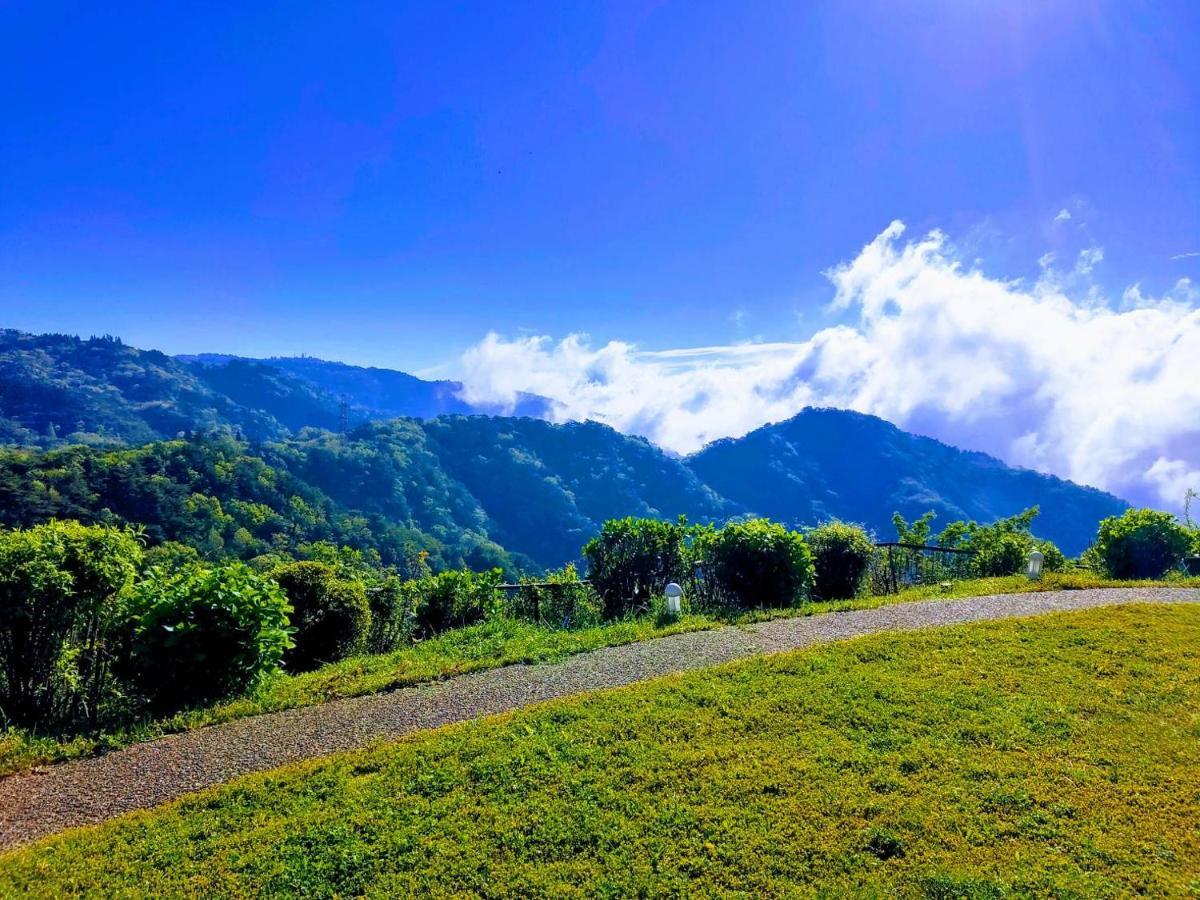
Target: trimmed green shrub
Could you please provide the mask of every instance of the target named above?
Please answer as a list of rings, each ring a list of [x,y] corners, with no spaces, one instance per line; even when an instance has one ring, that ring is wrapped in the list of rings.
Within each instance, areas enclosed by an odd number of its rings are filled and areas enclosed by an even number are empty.
[[[600,533],[589,541],[582,550],[588,566],[588,579],[603,601],[603,613],[606,618],[618,618],[648,605],[652,597],[660,595],[668,582],[686,582],[691,576],[690,547],[699,532],[682,517],[675,522],[646,518],[628,517],[604,522]]]
[[[46,727],[75,720],[95,718],[110,687],[106,644],[141,560],[141,547],[134,532],[103,526],[86,526],[74,521],[55,521],[24,530],[0,531],[0,713],[13,724]]]
[[[875,549],[873,541],[862,528],[837,521],[833,521],[810,530],[803,536],[811,552],[815,571],[813,594],[815,598],[823,600],[848,599],[857,596],[862,587]]]
[[[416,626],[416,608],[418,597],[411,581],[407,582],[396,576],[390,576],[367,588],[367,597],[370,608],[370,626],[366,643],[366,652],[374,654],[389,653],[411,643]]]
[[[975,574],[981,577],[1001,577],[1021,573],[1026,567],[1028,557],[1033,548],[1033,543],[1029,536],[1015,533],[997,533],[978,538],[969,549],[975,549],[974,566]]]
[[[703,534],[698,551],[703,562],[708,599],[720,605],[739,609],[787,607],[803,601],[811,588],[815,573],[810,551],[802,535],[764,519],[728,524],[721,529]]]
[[[1095,546],[1095,556],[1111,577],[1123,579],[1159,578],[1176,566],[1191,550],[1193,540],[1187,529],[1172,514],[1148,509],[1131,509],[1119,516],[1109,517],[1101,521]]]
[[[588,627],[601,621],[603,603],[595,590],[588,584],[581,582],[574,564],[569,564],[562,569],[549,572],[537,578],[523,578],[520,587],[508,601],[508,613],[516,618],[560,628]]]
[[[285,656],[285,664],[291,671],[303,671],[345,658],[362,647],[370,629],[371,615],[366,593],[361,582],[339,579],[333,566],[318,561],[301,561],[282,566],[271,574],[283,590],[293,608],[290,621],[294,630],[294,646]]]
[[[129,603],[129,648],[122,672],[147,698],[154,712],[162,713],[222,699],[247,690],[269,674],[277,671],[285,650],[292,645],[288,623],[290,606],[279,585],[240,562],[214,567],[197,564],[172,572],[154,568],[132,591]]]
[[[409,582],[409,590],[413,591],[416,627],[420,634],[427,636],[453,628],[474,624],[484,619],[495,611],[499,602],[497,595],[502,576],[500,568],[477,573],[466,570],[446,571]]]

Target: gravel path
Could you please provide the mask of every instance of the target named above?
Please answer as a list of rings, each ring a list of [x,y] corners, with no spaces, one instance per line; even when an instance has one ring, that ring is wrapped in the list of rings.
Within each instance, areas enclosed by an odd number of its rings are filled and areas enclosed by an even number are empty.
[[[507,711],[544,701],[766,653],[779,652],[880,631],[905,630],[1135,602],[1200,603],[1200,589],[1153,588],[1064,591],[897,604],[874,609],[776,620],[749,626],[683,634],[581,654],[556,664],[512,666],[390,692],[257,716],[136,745],[100,757],[53,767],[38,774],[14,776],[0,781],[0,849],[10,848],[71,827],[100,822],[133,810],[147,808],[239,776],[489,714]]]

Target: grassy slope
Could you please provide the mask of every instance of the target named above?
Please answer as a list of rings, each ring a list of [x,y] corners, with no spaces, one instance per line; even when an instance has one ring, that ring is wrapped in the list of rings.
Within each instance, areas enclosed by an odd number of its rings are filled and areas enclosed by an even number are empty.
[[[0,858],[0,892],[49,896],[94,892],[400,896],[460,890],[492,896],[611,895],[743,892],[748,897],[800,893],[998,897],[1010,893],[1064,896],[1179,895],[1200,889],[1200,607],[1146,605],[870,638],[688,674],[431,733],[385,747],[253,776],[154,812],[62,836]]]
[[[276,678],[253,695],[116,731],[64,739],[0,729],[0,777],[33,767],[85,757],[168,734],[273,711],[388,690],[509,664],[554,662],[576,653],[664,636],[668,634],[721,627],[729,621],[701,615],[688,615],[673,623],[660,625],[648,618],[618,622],[576,631],[562,631],[511,621],[499,621],[454,631],[390,654],[354,657],[312,672]],[[928,599],[947,599],[993,594],[1127,585],[1162,586],[1162,582],[1110,582],[1085,574],[1051,575],[1035,583],[1022,576],[955,582],[949,589],[933,586],[915,588],[893,596],[864,597],[849,601],[808,604],[804,607],[743,615],[739,621],[812,614]],[[1200,586],[1200,578],[1172,584]]]

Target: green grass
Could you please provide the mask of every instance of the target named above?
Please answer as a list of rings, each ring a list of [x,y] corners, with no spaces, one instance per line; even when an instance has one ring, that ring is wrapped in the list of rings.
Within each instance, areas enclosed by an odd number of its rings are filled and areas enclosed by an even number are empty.
[[[846,601],[811,603],[798,608],[746,613],[735,620],[690,614],[674,622],[659,624],[649,617],[620,621],[586,629],[563,631],[504,619],[454,631],[390,654],[353,657],[312,672],[276,677],[252,694],[213,706],[160,719],[139,722],[128,727],[70,737],[58,738],[17,730],[0,731],[0,777],[44,765],[86,757],[169,734],[274,711],[389,690],[510,664],[555,662],[581,652],[679,633],[786,616],[809,615],[927,599],[950,599],[991,594],[1114,586],[1163,586],[1165,582],[1122,582],[1101,579],[1087,573],[1051,574],[1036,583],[1022,576],[953,582],[947,589],[936,585],[910,589],[897,595],[863,597]],[[1170,584],[1200,586],[1200,578]]]
[[[489,896],[842,895],[941,897],[1195,895],[1200,881],[1200,606],[1124,607],[862,639],[683,675],[417,736],[392,745],[252,776],[154,811],[51,839],[0,857],[1,895],[388,896],[474,894]]]

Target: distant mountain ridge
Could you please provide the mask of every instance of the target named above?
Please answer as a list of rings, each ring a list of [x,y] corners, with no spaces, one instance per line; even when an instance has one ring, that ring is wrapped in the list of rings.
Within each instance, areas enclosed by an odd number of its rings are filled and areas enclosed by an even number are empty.
[[[861,524],[884,537],[894,535],[890,518],[895,511],[910,519],[933,509],[942,525],[961,518],[988,523],[1037,504],[1042,509],[1034,529],[1072,555],[1086,548],[1100,519],[1123,511],[1129,505],[1112,495],[1048,475],[1012,467],[987,454],[955,448],[933,439],[910,434],[879,418],[845,410],[810,408],[783,422],[764,426],[742,437],[716,441],[685,460],[702,481],[723,496],[758,513],[791,524],[808,524],[834,518]]]
[[[461,399],[462,383],[448,380],[425,380],[398,370],[356,366],[305,356],[295,357],[248,358],[219,354],[199,354],[174,357],[190,366],[203,381],[240,403],[253,402],[255,378],[247,377],[254,369],[275,370],[301,383],[313,393],[325,399],[329,414],[337,416],[344,401],[350,422],[407,417],[427,419],[443,415],[466,414],[498,415],[503,411],[499,407],[471,404]],[[524,394],[509,415],[543,417],[549,414],[548,400]],[[277,404],[272,414],[293,429],[318,423],[287,424],[296,417],[283,405]],[[335,427],[331,423],[318,427]]]
[[[256,440],[278,439],[307,427],[334,429],[384,419],[407,417],[426,419],[448,414],[499,414],[499,407],[469,404],[460,398],[461,385],[451,381],[427,381],[400,371],[352,366],[308,357],[253,359],[217,354],[172,357],[155,350],[141,350],[110,336],[85,339],[65,334],[37,335],[0,328],[0,443],[51,446],[63,442],[118,446],[172,438],[183,432],[222,429]],[[520,397],[513,415],[547,416],[548,401],[531,395]]]
[[[759,513],[799,527],[834,517],[863,524],[886,539],[894,510],[912,518],[932,508],[943,523],[963,517],[989,522],[1036,504],[1043,508],[1035,530],[1073,554],[1085,549],[1100,519],[1127,507],[1116,497],[907,433],[880,419],[840,410],[805,410],[788,421],[765,426],[741,438],[721,440],[684,459],[595,422],[553,425],[537,419],[550,411],[544,398],[524,397],[520,409],[535,417],[488,417],[494,410],[466,405],[455,382],[423,380],[399,371],[352,366],[312,358],[250,359],[214,354],[180,357],[129,347],[118,339],[31,334],[0,330],[0,444],[48,447],[79,444],[107,447],[136,446],[196,434],[245,438],[253,445],[238,453],[261,456],[326,498],[331,536],[357,515],[373,517],[373,528],[401,527],[446,547],[446,561],[479,559],[480,546],[546,567],[571,559],[604,519],[626,515],[687,516],[706,522]],[[225,500],[243,502],[235,490]]]

